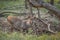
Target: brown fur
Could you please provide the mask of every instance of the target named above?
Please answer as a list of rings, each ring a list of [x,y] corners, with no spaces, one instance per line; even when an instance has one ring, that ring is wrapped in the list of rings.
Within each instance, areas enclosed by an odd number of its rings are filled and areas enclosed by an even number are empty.
[[[24,33],[26,31],[27,32],[29,27],[32,25],[30,25],[32,22],[30,18],[30,15],[26,20],[22,20],[20,19],[16,16],[9,16],[8,15],[7,20],[12,26],[12,29],[15,29],[20,31],[22,29]]]

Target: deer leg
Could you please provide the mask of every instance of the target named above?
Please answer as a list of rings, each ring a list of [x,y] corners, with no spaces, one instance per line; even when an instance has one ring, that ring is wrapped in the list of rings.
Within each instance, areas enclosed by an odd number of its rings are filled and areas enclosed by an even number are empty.
[[[15,28],[11,27],[10,32],[13,32],[14,29]]]

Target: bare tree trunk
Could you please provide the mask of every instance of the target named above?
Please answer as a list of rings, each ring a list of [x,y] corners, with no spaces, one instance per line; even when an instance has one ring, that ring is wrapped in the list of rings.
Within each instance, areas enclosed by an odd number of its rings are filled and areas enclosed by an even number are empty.
[[[25,8],[28,9],[28,4],[27,0],[25,0]]]
[[[32,6],[29,2],[29,11],[30,15],[34,16],[33,15]]]
[[[50,0],[50,4],[53,5],[54,5],[54,0]]]
[[[42,18],[41,17],[39,8],[37,8],[38,14],[38,18]]]
[[[33,16],[32,6],[29,1],[30,0],[25,0],[25,8],[28,9],[29,9],[29,15],[32,15]]]
[[[32,16],[33,15],[32,12],[33,14],[32,10],[32,6],[29,2],[29,0],[25,0],[25,8],[28,9],[28,4],[29,6],[29,12],[30,10],[29,14],[30,12]],[[39,19],[40,17],[40,15],[39,8],[37,8],[38,14]],[[38,0],[36,0],[36,1],[37,1]]]
[[[53,5],[54,5],[54,0],[50,0],[50,4]],[[51,16],[55,16],[52,14],[54,12],[48,11],[48,14],[49,12]]]

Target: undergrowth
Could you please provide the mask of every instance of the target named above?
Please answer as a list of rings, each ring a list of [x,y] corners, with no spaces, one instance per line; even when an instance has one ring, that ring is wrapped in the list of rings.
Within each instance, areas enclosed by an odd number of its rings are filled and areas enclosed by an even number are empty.
[[[24,35],[21,33],[15,32],[8,34],[9,33],[0,32],[0,40],[60,40],[60,33],[59,33],[52,35],[47,35],[45,34],[37,36],[37,35],[26,34]]]

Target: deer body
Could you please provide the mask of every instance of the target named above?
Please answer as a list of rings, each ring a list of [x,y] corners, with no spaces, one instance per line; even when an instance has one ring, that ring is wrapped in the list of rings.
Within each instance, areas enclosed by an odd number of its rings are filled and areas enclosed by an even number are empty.
[[[20,31],[21,31],[22,28],[23,32],[27,32],[29,27],[30,27],[31,20],[30,19],[26,20],[23,20],[19,18],[16,16],[8,16],[7,19],[9,23],[14,27],[11,28],[15,29],[14,28]]]

